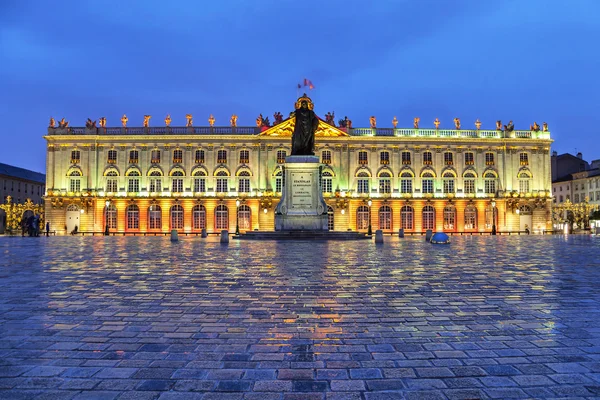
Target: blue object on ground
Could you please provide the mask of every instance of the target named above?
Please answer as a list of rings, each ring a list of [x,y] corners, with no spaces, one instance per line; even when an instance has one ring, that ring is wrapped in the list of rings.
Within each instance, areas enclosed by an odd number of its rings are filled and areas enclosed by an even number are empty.
[[[449,244],[450,240],[449,236],[445,233],[441,232],[436,232],[431,238],[430,243],[435,244]]]

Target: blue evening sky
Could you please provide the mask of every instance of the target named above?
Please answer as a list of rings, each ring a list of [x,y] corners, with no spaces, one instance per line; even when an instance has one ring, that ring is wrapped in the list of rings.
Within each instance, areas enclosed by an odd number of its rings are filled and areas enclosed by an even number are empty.
[[[45,171],[45,134],[49,118],[67,118],[72,126],[84,126],[86,118],[106,117],[110,126],[118,126],[120,117],[126,112],[130,126],[142,126],[143,114],[152,114],[151,126],[162,126],[165,115],[170,112],[174,126],[184,126],[186,113],[194,114],[194,125],[206,125],[211,112],[219,125],[227,125],[232,113],[239,115],[238,125],[253,126],[258,113],[271,117],[276,110],[286,115],[292,110],[297,83],[306,77],[317,87],[308,93],[316,103],[315,110],[322,118],[327,111],[335,111],[336,120],[347,114],[355,126],[369,126],[369,115],[376,115],[379,127],[390,126],[395,115],[401,127],[410,127],[414,116],[421,117],[421,127],[432,127],[437,116],[443,128],[453,128],[452,118],[460,117],[464,128],[471,128],[478,117],[483,123],[482,129],[494,129],[496,120],[514,120],[516,129],[526,129],[534,122],[548,122],[558,153],[582,151],[586,160],[600,158],[598,139],[600,135],[600,0],[406,0],[402,1],[308,0],[168,0],[0,0],[0,113],[1,131],[0,162]]]

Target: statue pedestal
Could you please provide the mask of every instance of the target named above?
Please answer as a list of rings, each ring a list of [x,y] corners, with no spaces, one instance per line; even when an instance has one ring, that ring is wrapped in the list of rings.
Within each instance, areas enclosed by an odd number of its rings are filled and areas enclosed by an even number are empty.
[[[328,225],[327,206],[323,198],[319,183],[320,179],[320,165],[318,156],[287,156],[284,168],[284,182],[281,199],[275,210],[275,231],[328,231]]]

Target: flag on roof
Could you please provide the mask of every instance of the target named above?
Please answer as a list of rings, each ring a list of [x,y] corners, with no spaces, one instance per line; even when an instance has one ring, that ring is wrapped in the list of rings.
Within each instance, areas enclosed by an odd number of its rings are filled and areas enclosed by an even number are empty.
[[[312,83],[309,79],[304,78],[304,87],[305,87],[309,86],[307,87],[311,90],[314,89],[314,85]]]

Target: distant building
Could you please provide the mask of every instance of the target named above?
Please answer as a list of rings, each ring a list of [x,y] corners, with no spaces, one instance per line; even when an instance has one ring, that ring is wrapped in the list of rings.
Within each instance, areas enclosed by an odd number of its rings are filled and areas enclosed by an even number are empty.
[[[6,164],[0,163],[0,197],[4,204],[8,196],[12,196],[12,203],[24,203],[28,198],[35,204],[42,204],[45,191],[46,176],[44,174]],[[6,216],[4,210],[0,209],[0,233],[4,233],[5,228]]]
[[[552,187],[553,203],[559,205],[568,201],[574,204],[581,203],[587,201],[592,204],[596,204],[600,205],[600,160],[594,160],[590,163],[584,160],[581,151],[575,156],[567,153],[559,155],[554,151],[551,158],[552,168]]]

